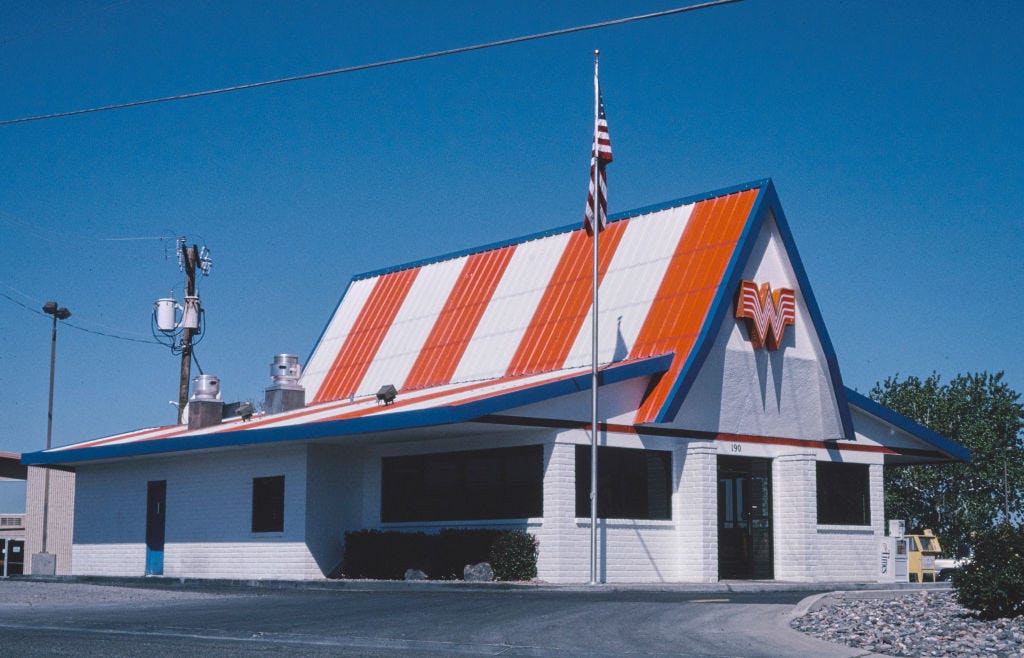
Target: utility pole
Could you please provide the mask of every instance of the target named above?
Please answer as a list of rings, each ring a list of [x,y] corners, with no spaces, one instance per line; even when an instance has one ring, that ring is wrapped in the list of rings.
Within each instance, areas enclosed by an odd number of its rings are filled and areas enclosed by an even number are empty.
[[[190,378],[190,367],[192,356],[192,341],[194,330],[188,327],[184,327],[182,335],[181,346],[181,363],[179,389],[178,424],[183,423],[183,414],[188,401]],[[180,245],[182,262],[186,277],[186,305],[190,297],[196,296],[196,285],[195,281],[196,265],[199,260],[199,252],[196,244],[188,248],[183,240]]]

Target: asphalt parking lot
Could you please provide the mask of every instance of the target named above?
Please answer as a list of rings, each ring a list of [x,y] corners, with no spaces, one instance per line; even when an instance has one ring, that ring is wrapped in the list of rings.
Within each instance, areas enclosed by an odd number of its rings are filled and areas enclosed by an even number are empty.
[[[13,655],[179,655],[229,656],[288,653],[304,655],[390,655],[409,653],[432,655],[714,655],[718,656],[855,655],[852,651],[816,640],[789,629],[786,623],[796,603],[820,590],[786,588],[739,592],[724,589],[561,587],[465,587],[454,584],[408,586],[352,583],[336,587],[258,587],[212,582],[183,584],[172,579],[103,583],[13,579],[0,581],[0,631],[5,649]]]

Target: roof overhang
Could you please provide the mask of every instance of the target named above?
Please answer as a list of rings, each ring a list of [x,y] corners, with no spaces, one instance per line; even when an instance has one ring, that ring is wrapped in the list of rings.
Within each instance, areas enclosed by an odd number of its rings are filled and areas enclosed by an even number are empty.
[[[333,418],[286,422],[287,414],[279,414],[284,420],[274,423],[275,416],[264,417],[265,424],[252,423],[251,428],[241,421],[222,424],[212,429],[183,432],[178,425],[135,434],[139,438],[118,440],[116,436],[109,442],[96,441],[22,455],[22,463],[28,465],[72,464],[196,450],[212,450],[239,446],[323,440],[342,437],[371,436],[467,423],[484,416],[591,389],[592,370],[586,367],[509,380],[485,382],[461,389],[456,399],[440,398],[439,402],[422,406],[416,401],[430,397],[431,391],[419,391],[403,403],[373,408],[359,415],[336,414]],[[641,377],[647,377],[667,371],[674,354],[668,353],[658,356],[609,364],[600,368],[599,387]],[[320,408],[334,408],[338,405],[324,404],[305,408],[302,413],[313,415]]]
[[[894,452],[886,455],[885,461],[886,465],[937,463],[953,461],[970,462],[971,456],[969,449],[894,411],[851,389],[845,388],[846,397],[850,405],[875,420],[887,425],[892,432],[899,433],[904,440],[900,445],[888,445]]]

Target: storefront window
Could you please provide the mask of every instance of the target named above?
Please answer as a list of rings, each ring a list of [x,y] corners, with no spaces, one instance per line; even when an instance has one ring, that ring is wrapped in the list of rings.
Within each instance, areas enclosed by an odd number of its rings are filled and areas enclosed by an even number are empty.
[[[834,462],[817,462],[817,524],[854,525],[871,525],[870,510],[869,466],[865,464],[854,464]]]
[[[671,452],[665,451],[604,447],[598,447],[598,495],[597,514],[599,518],[614,519],[671,519]],[[576,445],[576,517],[590,517],[591,447],[587,445]]]
[[[523,447],[392,457],[382,459],[382,522],[396,522],[504,519],[538,517],[542,515],[543,445]]]

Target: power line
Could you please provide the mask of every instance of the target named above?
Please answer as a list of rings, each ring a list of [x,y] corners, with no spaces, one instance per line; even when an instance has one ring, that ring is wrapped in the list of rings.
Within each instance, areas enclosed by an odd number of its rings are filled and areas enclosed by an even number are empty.
[[[342,68],[228,87],[85,109],[0,121],[0,126],[74,116],[85,114],[130,108],[153,104],[190,99],[330,76],[419,61],[520,43],[651,19],[740,2],[742,0],[713,0],[708,2],[652,13],[607,21],[485,43]]]
[[[140,339],[113,333],[95,330],[73,324],[64,320],[62,324],[69,327],[83,332],[123,341],[161,345],[158,341],[151,339]],[[5,293],[0,290],[0,296],[29,312],[45,317],[44,313],[25,304]]]

